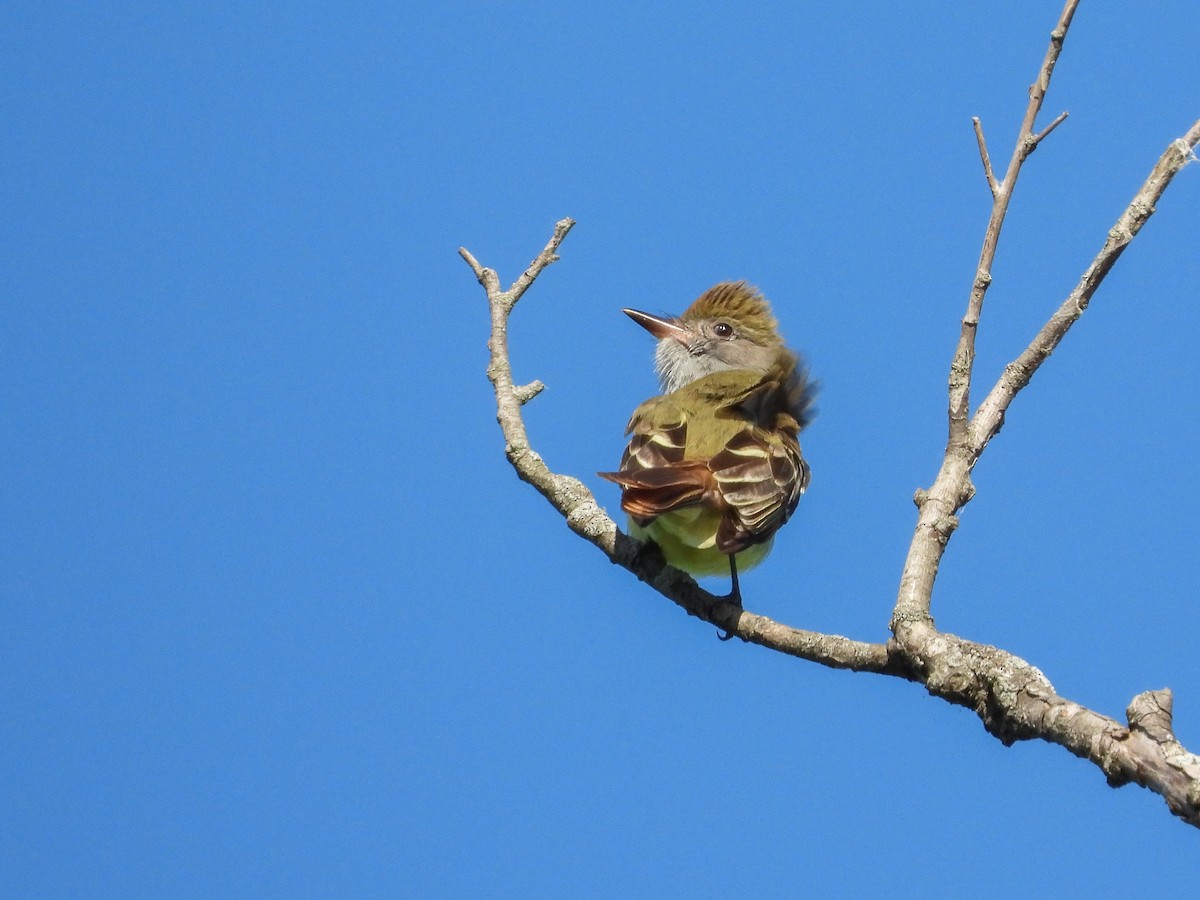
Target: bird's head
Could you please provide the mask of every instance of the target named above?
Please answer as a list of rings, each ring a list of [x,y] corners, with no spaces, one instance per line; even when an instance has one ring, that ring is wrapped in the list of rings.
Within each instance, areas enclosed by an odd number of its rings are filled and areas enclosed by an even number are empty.
[[[659,340],[656,352],[656,367],[664,391],[669,393],[703,376],[724,370],[748,370],[766,373],[775,363],[783,346],[776,321],[767,302],[757,290],[743,282],[725,282],[711,288],[694,301],[683,314],[677,317],[663,317],[631,309],[622,310]]]

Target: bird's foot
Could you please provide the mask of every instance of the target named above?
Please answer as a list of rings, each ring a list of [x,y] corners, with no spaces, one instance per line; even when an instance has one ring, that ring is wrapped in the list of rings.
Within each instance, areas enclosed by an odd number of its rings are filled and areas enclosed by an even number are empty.
[[[740,592],[736,589],[723,598],[724,602],[737,606],[740,610],[742,607],[742,602]],[[725,642],[737,636],[736,631],[732,629],[726,629],[723,635],[718,633],[718,639]]]

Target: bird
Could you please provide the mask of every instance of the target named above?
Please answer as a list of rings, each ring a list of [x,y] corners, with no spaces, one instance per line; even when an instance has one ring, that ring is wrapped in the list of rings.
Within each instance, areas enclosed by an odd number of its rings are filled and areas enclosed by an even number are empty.
[[[811,471],[801,452],[799,434],[814,418],[817,387],[800,357],[785,345],[768,301],[750,284],[740,281],[719,283],[701,294],[679,317],[661,316],[626,307],[623,312],[658,339],[654,362],[663,392],[636,407],[625,430],[629,440],[617,471],[597,474],[621,487],[621,503],[632,537],[656,543],[668,563],[697,577],[729,573],[732,587],[726,601],[742,606],[738,574],[757,566],[770,552],[776,532],[790,519],[810,482]]]

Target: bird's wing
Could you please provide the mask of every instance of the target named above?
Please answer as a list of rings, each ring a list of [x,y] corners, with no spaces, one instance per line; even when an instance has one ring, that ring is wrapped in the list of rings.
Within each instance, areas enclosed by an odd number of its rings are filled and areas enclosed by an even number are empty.
[[[713,493],[715,484],[712,474],[705,463],[698,461],[678,463],[663,467],[638,471],[624,470],[608,473],[597,473],[602,477],[619,484],[622,488],[621,508],[640,525],[646,526],[657,517],[678,509],[701,504],[706,496]]]
[[[716,547],[726,553],[739,552],[749,546],[766,540],[790,518],[810,480],[810,470],[793,435],[782,431],[770,432],[748,424],[725,443],[725,447],[709,459],[707,466],[716,482],[717,492],[727,509],[718,530]]]
[[[623,455],[619,471],[597,473],[602,477],[622,486],[622,509],[643,526],[656,517],[680,508],[699,504],[714,495],[715,482],[705,460],[684,460],[689,418],[686,410],[664,398],[657,398],[640,406],[631,417],[627,430],[631,437]]]

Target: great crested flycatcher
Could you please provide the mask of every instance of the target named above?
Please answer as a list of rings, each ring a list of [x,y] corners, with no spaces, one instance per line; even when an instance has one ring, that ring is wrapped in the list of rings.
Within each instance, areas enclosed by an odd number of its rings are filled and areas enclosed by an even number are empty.
[[[797,355],[785,346],[768,303],[756,289],[743,282],[725,282],[708,289],[678,318],[662,317],[627,308],[623,311],[659,339],[654,360],[664,393],[641,404],[632,415],[625,432],[632,435],[617,472],[598,473],[622,487],[621,506],[629,516],[631,535],[657,543],[669,564],[698,576],[731,573],[731,602],[741,603],[737,574],[759,564],[770,551],[775,532],[790,518],[810,481],[810,470],[802,455],[797,436],[814,415],[815,386]]]

